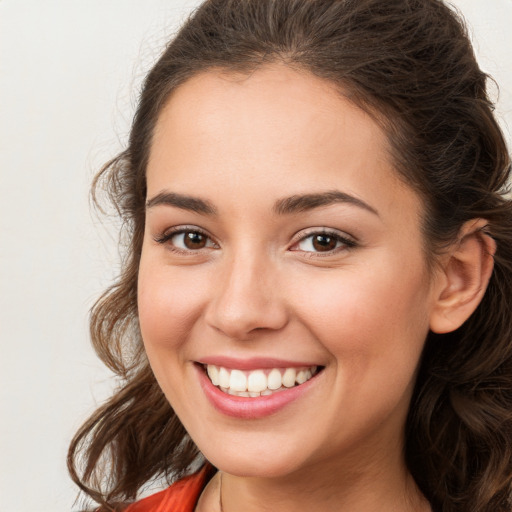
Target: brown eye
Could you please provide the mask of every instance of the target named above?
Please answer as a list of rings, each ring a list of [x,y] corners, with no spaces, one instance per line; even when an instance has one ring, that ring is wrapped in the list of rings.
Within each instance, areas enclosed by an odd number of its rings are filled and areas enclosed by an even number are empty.
[[[190,231],[183,233],[183,243],[186,248],[192,250],[202,249],[202,248],[206,247],[208,238],[204,235],[198,232]]]
[[[312,237],[312,245],[315,250],[319,252],[330,251],[336,248],[338,241],[335,237],[329,235],[323,234],[319,234]]]
[[[207,235],[201,231],[190,229],[184,229],[182,230],[178,230],[155,238],[155,241],[161,244],[170,245],[171,248],[180,251],[197,251],[203,249],[218,248],[218,245]]]
[[[309,253],[331,253],[335,254],[339,251],[346,249],[347,250],[356,246],[356,241],[337,233],[326,232],[320,231],[321,232],[312,233],[302,238],[299,242],[295,244],[292,250],[297,250]]]

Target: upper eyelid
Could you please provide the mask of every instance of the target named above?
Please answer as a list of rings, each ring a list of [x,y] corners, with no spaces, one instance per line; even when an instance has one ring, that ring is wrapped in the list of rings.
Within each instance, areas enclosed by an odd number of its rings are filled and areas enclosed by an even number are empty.
[[[189,231],[192,232],[198,232],[207,236],[211,237],[211,235],[204,229],[198,226],[190,225],[176,225],[163,230],[161,233],[164,235],[180,233]]]
[[[307,228],[296,233],[292,238],[292,246],[298,242],[316,234],[322,234],[329,235],[337,237],[341,239],[350,240],[355,243],[359,243],[358,242],[357,238],[350,234],[344,231],[338,230],[334,228],[320,227],[316,227],[312,228]]]
[[[216,244],[218,244],[215,238],[211,235],[205,230],[197,226],[187,225],[180,225],[171,227],[160,232],[159,234],[153,235],[153,239],[158,242],[169,240],[173,236],[187,232],[196,232],[207,237]]]
[[[313,258],[327,258],[336,256],[341,252],[345,253],[347,251],[357,248],[359,245],[359,241],[354,237],[345,232],[327,228],[314,228],[295,240],[289,246],[288,251],[295,252],[300,252],[304,257]],[[299,249],[293,249],[302,242],[312,236],[317,235],[321,235],[334,236],[342,245],[342,247],[334,248],[332,250],[324,251],[311,251]]]

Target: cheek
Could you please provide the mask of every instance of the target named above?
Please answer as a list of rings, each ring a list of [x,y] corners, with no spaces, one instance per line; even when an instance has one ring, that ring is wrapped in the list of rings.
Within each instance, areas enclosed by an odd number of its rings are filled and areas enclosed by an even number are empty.
[[[317,341],[330,353],[332,373],[332,411],[338,411],[341,407],[344,412],[343,421],[354,425],[354,431],[364,431],[363,425],[371,426],[381,422],[391,411],[400,410],[405,414],[411,395],[417,368],[428,330],[427,291],[423,277],[419,272],[405,272],[396,267],[385,265],[387,272],[365,272],[359,271],[339,273],[339,279],[334,279],[334,273],[316,277],[308,283],[304,280],[294,294],[298,301],[299,315]],[[338,412],[333,412],[332,424],[339,424]]]
[[[338,273],[334,272],[316,275],[311,279],[297,279],[293,295],[296,299],[296,308],[310,329],[328,350],[335,355],[349,353],[353,356],[359,355],[363,358],[373,354],[378,358],[385,355],[392,356],[394,349],[397,358],[400,352],[417,354],[421,349],[428,330],[428,291],[421,265],[409,265],[410,271],[399,262],[387,261],[381,258],[379,262],[368,266],[364,271],[360,268],[346,269]]]
[[[150,260],[143,257],[139,269],[138,292],[138,313],[142,337],[146,348],[149,353],[156,349],[175,348],[184,343],[192,325],[200,314],[201,305],[204,301],[204,287],[202,278],[195,273],[182,270],[178,272],[170,267],[154,264]]]
[[[175,268],[153,262],[148,258],[143,257],[140,264],[138,286],[138,312],[141,334],[147,356],[154,374],[162,390],[178,415],[186,415],[187,407],[194,407],[194,397],[188,397],[183,384],[188,366],[189,357],[187,355],[192,328],[200,314],[202,299],[200,281],[193,278],[193,272],[177,272]]]

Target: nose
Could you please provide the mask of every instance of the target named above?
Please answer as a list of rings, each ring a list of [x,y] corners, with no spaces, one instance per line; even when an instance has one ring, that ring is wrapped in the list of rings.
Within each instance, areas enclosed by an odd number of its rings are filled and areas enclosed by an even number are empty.
[[[230,338],[238,340],[247,340],[254,336],[255,332],[262,332],[263,330],[274,331],[282,329],[288,323],[288,314],[285,297],[276,282],[276,272],[271,264],[267,259],[254,257],[246,254],[233,257],[231,262],[224,267],[215,280],[213,295],[206,312],[206,320],[209,325]]]

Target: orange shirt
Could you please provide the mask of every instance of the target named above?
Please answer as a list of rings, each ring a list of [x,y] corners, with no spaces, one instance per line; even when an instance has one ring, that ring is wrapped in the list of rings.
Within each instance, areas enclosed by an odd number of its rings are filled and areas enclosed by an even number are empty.
[[[193,512],[202,491],[214,471],[212,465],[206,464],[199,472],[184,478],[176,482],[166,489],[132,504],[124,512]]]

